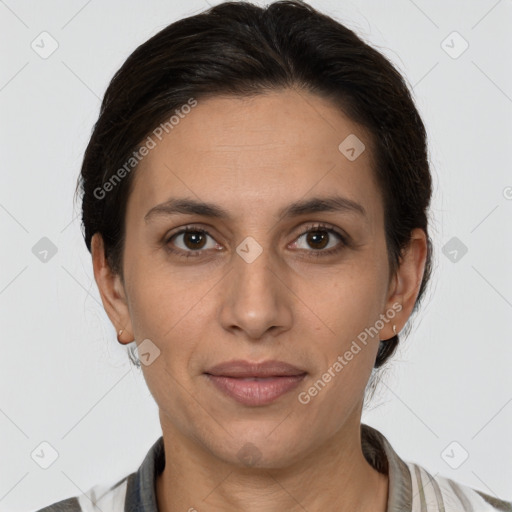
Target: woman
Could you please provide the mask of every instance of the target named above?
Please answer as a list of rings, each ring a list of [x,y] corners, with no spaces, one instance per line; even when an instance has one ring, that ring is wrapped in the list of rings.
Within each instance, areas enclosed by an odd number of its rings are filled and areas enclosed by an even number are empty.
[[[204,13],[173,23],[135,50],[115,76],[105,94],[99,118],[86,151],[81,173],[84,235],[104,307],[123,345],[135,342],[145,379],[158,406],[163,435],[151,448],[139,469],[111,487],[96,486],[87,493],[49,506],[44,511],[102,510],[187,511],[458,511],[512,510],[512,504],[440,476],[434,478],[422,466],[403,461],[380,431],[361,423],[361,411],[380,369],[395,352],[401,330],[418,306],[430,276],[432,249],[427,216],[432,191],[425,129],[402,77],[385,58],[341,24],[300,2],[284,1],[264,9],[248,3],[222,3]]]

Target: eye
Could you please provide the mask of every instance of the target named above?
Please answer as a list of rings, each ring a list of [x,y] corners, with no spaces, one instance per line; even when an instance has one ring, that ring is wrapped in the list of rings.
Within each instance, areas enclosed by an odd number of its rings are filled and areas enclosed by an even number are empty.
[[[339,252],[346,246],[348,246],[347,238],[335,229],[327,225],[321,224],[311,224],[304,230],[292,244],[293,248],[298,248],[308,253],[313,257],[324,256],[328,256]],[[222,248],[205,229],[197,226],[188,226],[183,229],[175,233],[166,239],[165,244],[166,248],[169,252],[185,258],[196,257],[203,255],[208,250],[222,250]],[[304,238],[305,243],[310,247],[301,247],[299,241]],[[331,242],[334,235],[340,242],[332,244]],[[208,245],[208,237],[213,241]]]
[[[207,231],[201,228],[193,226],[188,226],[184,229],[183,229],[169,237],[165,242],[168,249],[171,253],[176,253],[180,256],[187,257],[193,257],[200,256],[203,250],[219,248],[215,242],[210,244],[210,246],[207,245],[207,237],[213,239]],[[179,250],[175,250],[171,245],[176,245]],[[181,246],[176,241],[181,241]]]
[[[341,233],[327,225],[318,224],[308,226],[306,230],[300,235],[293,244],[299,248],[310,252],[314,256],[330,255],[339,252],[343,247],[347,245],[347,240]],[[333,236],[333,235],[342,243],[331,243]],[[299,241],[304,238],[304,241],[307,246],[300,246]],[[311,252],[310,248],[314,248]]]

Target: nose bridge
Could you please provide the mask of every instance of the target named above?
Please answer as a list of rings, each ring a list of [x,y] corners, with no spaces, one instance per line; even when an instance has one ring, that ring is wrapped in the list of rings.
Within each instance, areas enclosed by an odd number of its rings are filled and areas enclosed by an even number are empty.
[[[272,256],[271,252],[268,248],[264,248],[255,238],[248,236],[237,246],[236,251],[237,255],[234,259],[234,273],[235,285],[234,290],[239,294],[239,298],[247,294],[253,294],[252,302],[257,301],[259,297],[267,302],[275,300],[275,280],[274,273],[272,269]]]
[[[232,263],[231,281],[230,286],[226,287],[222,310],[221,320],[225,328],[237,327],[245,332],[250,338],[260,338],[270,327],[288,327],[291,320],[291,314],[285,296],[287,292],[280,279],[276,278],[276,265],[273,259],[272,251],[263,247],[255,238],[248,236],[237,247]]]

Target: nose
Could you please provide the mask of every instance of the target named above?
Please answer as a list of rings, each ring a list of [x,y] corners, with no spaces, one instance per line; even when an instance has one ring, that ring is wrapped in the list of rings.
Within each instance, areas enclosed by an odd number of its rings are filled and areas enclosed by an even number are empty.
[[[279,266],[273,257],[271,251],[258,249],[255,254],[256,247],[249,245],[239,247],[239,252],[233,256],[232,268],[223,284],[220,320],[223,328],[253,341],[274,337],[291,328],[293,317],[292,310],[293,294],[287,284],[287,273],[283,266]]]

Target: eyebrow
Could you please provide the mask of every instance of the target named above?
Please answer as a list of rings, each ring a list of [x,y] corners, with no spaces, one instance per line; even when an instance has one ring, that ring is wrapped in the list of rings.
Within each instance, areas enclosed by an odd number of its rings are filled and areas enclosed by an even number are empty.
[[[279,210],[278,215],[279,219],[285,219],[307,214],[322,212],[330,212],[355,213],[363,217],[367,216],[365,208],[359,203],[343,196],[336,195],[327,197],[316,197],[305,200],[299,200]],[[231,215],[228,211],[216,204],[184,198],[170,198],[170,199],[150,209],[144,217],[145,222],[156,216],[170,216],[180,214],[198,215],[225,220],[231,219]]]

